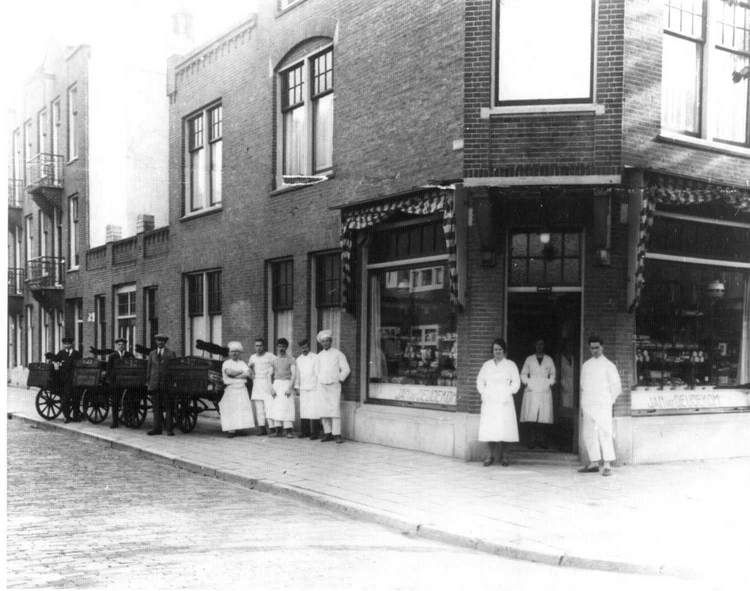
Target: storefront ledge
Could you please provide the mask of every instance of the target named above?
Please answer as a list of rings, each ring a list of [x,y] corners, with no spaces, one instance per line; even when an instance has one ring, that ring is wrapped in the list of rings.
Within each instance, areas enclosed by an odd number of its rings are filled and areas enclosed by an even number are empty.
[[[477,437],[479,416],[447,411],[353,403],[343,403],[342,408],[342,420],[345,436],[357,441],[429,453],[471,461],[479,457]]]
[[[719,414],[685,415],[664,415],[644,417],[618,417],[614,419],[615,447],[618,461],[627,464],[642,464],[681,461],[718,459],[741,457],[750,457],[750,440],[746,437],[750,429],[750,413],[725,413]]]
[[[8,385],[22,387],[26,387],[26,383],[28,378],[28,369],[24,367],[18,367],[14,368],[9,368],[8,373],[7,381]]]

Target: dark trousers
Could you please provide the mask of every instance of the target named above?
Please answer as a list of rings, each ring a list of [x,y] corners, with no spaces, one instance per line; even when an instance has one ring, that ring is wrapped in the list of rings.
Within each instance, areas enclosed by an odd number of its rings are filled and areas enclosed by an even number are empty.
[[[72,420],[80,420],[81,416],[79,394],[78,389],[67,383],[58,384],[58,391],[61,397],[62,411],[65,419]]]
[[[112,425],[119,425],[120,402],[122,395],[122,389],[120,388],[110,387],[110,394],[112,414]]]
[[[317,435],[321,430],[321,423],[319,419],[301,419],[301,437],[308,437],[313,435]]]
[[[165,390],[157,389],[150,392],[152,398],[154,425],[153,429],[159,433],[162,429],[162,418],[161,414],[162,410],[162,406],[164,406],[166,415],[166,427],[168,431],[172,431],[173,427],[173,404],[172,395]]]

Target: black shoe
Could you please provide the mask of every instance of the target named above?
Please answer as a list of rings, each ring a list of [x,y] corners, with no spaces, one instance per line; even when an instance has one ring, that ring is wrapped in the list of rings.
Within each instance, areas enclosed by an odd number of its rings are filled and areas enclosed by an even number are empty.
[[[157,435],[161,435],[163,431],[159,430],[152,430],[146,433],[149,436]]]
[[[321,442],[326,442],[333,441],[334,439],[333,435],[329,433],[330,434],[326,434],[321,440]]]
[[[318,440],[319,438],[318,434],[312,434],[314,435],[310,435],[309,438],[311,440]]]
[[[174,436],[175,434],[173,430],[168,430],[167,432],[167,436]]]
[[[73,422],[73,420],[69,418],[65,418],[63,422],[66,424],[71,423],[69,422]]]
[[[115,423],[114,423],[110,425],[110,429],[115,429],[119,428],[119,425]]]
[[[336,435],[334,438],[334,439],[337,444],[341,444],[344,442],[342,436],[340,435]]]
[[[235,433],[233,432],[228,432],[227,437],[230,439],[235,437]]]
[[[256,432],[256,436],[262,436],[267,434],[267,430],[265,427],[261,427],[257,433]]]

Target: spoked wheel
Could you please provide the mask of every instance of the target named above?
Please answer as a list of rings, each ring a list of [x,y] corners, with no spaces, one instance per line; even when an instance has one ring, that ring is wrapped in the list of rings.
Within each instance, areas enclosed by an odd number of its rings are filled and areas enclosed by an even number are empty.
[[[99,424],[105,420],[109,413],[109,402],[107,392],[102,389],[92,389],[84,390],[82,398],[82,406],[85,414],[89,421],[95,424]]]
[[[196,402],[187,395],[179,395],[177,398],[174,418],[176,426],[184,433],[189,433],[193,431],[197,423],[197,409]]]
[[[147,399],[141,391],[127,389],[123,391],[121,402],[121,419],[124,425],[133,429],[137,429],[141,427],[145,421],[148,409]]]
[[[52,420],[59,416],[62,411],[62,398],[56,393],[43,388],[39,390],[39,391],[36,397],[35,404],[38,414],[46,420]]]

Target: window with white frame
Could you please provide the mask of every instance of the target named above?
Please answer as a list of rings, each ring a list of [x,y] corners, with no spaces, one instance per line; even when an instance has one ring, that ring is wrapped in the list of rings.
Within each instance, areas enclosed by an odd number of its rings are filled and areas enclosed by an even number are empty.
[[[130,284],[116,289],[116,324],[117,338],[123,338],[127,339],[128,347],[133,347],[136,342],[137,334],[136,293],[136,288],[135,284]]]
[[[34,328],[33,323],[33,313],[34,309],[32,305],[27,305],[26,308],[25,320],[26,330],[26,364],[36,361],[33,345],[34,342],[33,335]]]
[[[283,184],[297,184],[301,177],[322,176],[330,173],[333,167],[334,70],[332,45],[320,50],[320,42],[310,45],[310,53],[294,60],[291,65],[283,67],[279,74],[280,88],[280,166]]]
[[[540,103],[538,104],[593,102],[594,29],[595,1],[591,0],[509,0],[496,0],[497,23],[496,30],[496,104]]]
[[[34,250],[33,218],[33,215],[25,216],[25,232],[24,232],[26,240],[25,250],[27,264],[35,255]]]
[[[77,140],[76,130],[78,110],[77,86],[73,85],[68,90],[68,160],[70,161],[74,160],[78,157]]]
[[[21,187],[18,186],[18,181],[22,181],[24,177],[24,166],[21,133],[21,129],[16,129],[13,133],[12,145],[13,155],[13,180],[16,181],[14,195],[14,202],[20,204],[20,197]]]
[[[220,205],[222,200],[222,172],[223,150],[222,146],[223,130],[223,110],[221,105],[214,105],[187,119],[186,123],[187,145],[185,180],[185,215],[210,207]]]
[[[75,329],[74,340],[75,338],[74,346],[76,350],[81,351],[83,346],[83,300],[79,298],[74,300],[74,311]]]
[[[196,347],[196,340],[201,340],[217,344],[222,344],[222,294],[221,271],[217,270],[186,274],[185,279],[185,304],[186,316],[185,321],[186,335],[185,350],[186,354],[197,355],[203,354]]]
[[[294,295],[293,268],[293,261],[290,259],[272,262],[270,266],[271,310],[271,343],[282,337],[293,343],[293,299]]]
[[[331,330],[334,344],[340,344],[341,307],[341,256],[338,252],[320,254],[314,257],[313,278],[315,288],[313,326],[314,330],[312,336],[316,336],[320,330]]]
[[[68,208],[69,231],[68,260],[68,269],[78,269],[80,264],[79,225],[79,207],[78,196],[69,197]]]
[[[736,75],[744,68],[750,66],[750,4],[746,2],[730,2],[726,0],[665,0],[662,77],[662,130],[707,140],[745,146],[750,145],[750,79]]]
[[[106,298],[104,295],[97,295],[94,299],[96,329],[95,334],[95,347],[101,349],[106,348],[107,337]]]

